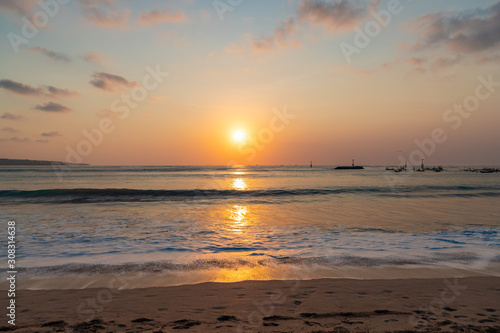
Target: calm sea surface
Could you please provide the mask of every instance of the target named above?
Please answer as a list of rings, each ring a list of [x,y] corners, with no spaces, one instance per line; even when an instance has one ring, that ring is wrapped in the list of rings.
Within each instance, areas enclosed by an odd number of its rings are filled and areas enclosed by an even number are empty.
[[[52,167],[0,167],[0,216],[6,229],[7,221],[16,220],[20,279],[32,282],[25,287],[34,288],[50,287],[47,280],[56,276],[60,281],[129,273],[147,277],[152,285],[167,285],[208,281],[233,281],[251,279],[313,278],[318,277],[382,277],[397,274],[411,276],[412,271],[425,268],[427,272],[448,269],[458,274],[499,274],[500,256],[500,173],[484,174],[465,172],[460,168],[446,168],[446,172],[390,172],[381,167],[368,167],[364,170],[335,170],[331,167],[258,166],[237,168],[211,167],[87,167],[72,167],[58,178]]]

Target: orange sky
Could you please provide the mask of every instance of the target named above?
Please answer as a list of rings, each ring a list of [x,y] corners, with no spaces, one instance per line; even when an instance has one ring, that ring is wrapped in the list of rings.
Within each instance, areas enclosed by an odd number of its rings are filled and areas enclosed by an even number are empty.
[[[140,165],[309,164],[349,164],[353,157],[361,164],[391,165],[422,156],[430,164],[456,164],[499,165],[498,134],[500,95],[499,49],[500,33],[492,36],[487,31],[500,31],[500,3],[496,1],[471,2],[446,0],[435,3],[382,1],[338,2],[316,0],[284,1],[244,1],[238,6],[215,7],[207,1],[129,1],[77,0],[65,5],[58,4],[46,10],[35,1],[7,1],[0,3],[0,31],[6,38],[0,39],[0,157],[56,160],[108,165]],[[231,135],[239,128],[247,133],[246,142],[235,142]],[[432,133],[437,129],[443,133],[437,142]],[[31,23],[39,25],[36,32],[29,30]],[[48,22],[36,22],[45,14]]]

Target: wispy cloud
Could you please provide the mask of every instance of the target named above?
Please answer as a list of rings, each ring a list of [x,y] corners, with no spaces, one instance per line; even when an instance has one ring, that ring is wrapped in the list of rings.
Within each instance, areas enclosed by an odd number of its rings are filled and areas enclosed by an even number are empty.
[[[20,120],[24,118],[20,115],[15,115],[11,113],[7,112],[4,112],[3,115],[0,116],[0,119],[11,120]]]
[[[48,103],[40,105],[36,105],[34,108],[38,110],[46,112],[63,113],[74,111],[72,109],[61,104],[52,102],[48,102]]]
[[[9,142],[24,143],[28,143],[33,141],[29,138],[20,138],[15,136],[15,137],[8,138],[4,138],[0,139],[0,142]]]
[[[288,45],[298,46],[301,43],[297,40],[290,40],[289,37],[293,35],[297,31],[297,27],[295,23],[294,19],[289,19],[281,23],[279,27],[275,29],[274,34],[271,36],[259,38],[255,38],[252,43],[253,51],[255,52],[270,51],[276,48],[280,47],[284,47]]]
[[[63,53],[46,49],[47,48],[36,46],[38,47],[34,47],[30,48],[31,51],[42,54],[56,61],[69,62],[71,61],[71,58],[67,55]]]
[[[19,131],[11,127],[5,127],[1,129],[1,131],[9,133],[18,133]]]
[[[228,45],[225,50],[229,53],[254,53],[269,52],[280,48],[291,47],[296,47],[302,45],[298,39],[292,39],[292,37],[298,30],[295,20],[292,18],[283,22],[275,29],[273,34],[269,36],[260,36],[258,37],[252,34],[245,34],[239,42]]]
[[[123,28],[128,26],[128,22],[131,15],[131,10],[127,9],[120,11],[116,9],[114,5],[115,1],[113,0],[78,0],[83,12],[84,17],[88,20],[93,24],[97,26],[104,27],[116,27]]]
[[[103,64],[104,60],[104,52],[102,52],[90,51],[83,57],[85,61],[101,64]]]
[[[110,91],[114,91],[120,87],[133,87],[138,84],[135,82],[129,81],[123,77],[118,75],[111,74],[103,72],[93,73],[90,84],[97,88],[104,90]]]
[[[488,51],[500,45],[500,2],[485,8],[478,8],[471,10],[448,12],[442,12],[423,15],[411,22],[412,30],[417,34],[418,38],[417,42],[409,46],[410,49],[415,51],[432,49],[444,47],[454,52],[458,52],[471,53],[475,52]]]
[[[423,58],[411,57],[413,58],[406,59],[406,63],[407,62],[415,66],[420,66],[428,62],[428,60]]]
[[[73,90],[57,88],[52,86],[36,87],[36,88],[19,82],[13,81],[9,79],[0,80],[0,87],[10,92],[21,95],[28,96],[45,96],[53,98],[70,97],[79,96],[79,93]]]
[[[148,12],[140,12],[139,14],[138,23],[146,25],[169,22],[175,23],[179,22],[183,22],[187,20],[186,15],[181,11],[175,13],[175,14],[168,10],[164,9],[165,10],[155,10]]]
[[[6,12],[12,14],[17,18],[30,15],[33,9],[39,1],[37,0],[0,0],[0,12]]]
[[[336,32],[352,29],[360,25],[361,22],[369,16],[371,11],[378,9],[380,1],[351,1],[343,0],[326,2],[321,0],[307,0],[299,3],[298,14],[299,20],[303,23],[308,23],[314,26],[319,26],[329,31]]]
[[[50,131],[52,132],[47,132],[41,133],[41,136],[44,137],[55,137],[62,136],[62,134],[57,131]]]
[[[48,92],[49,97],[55,98],[68,97],[78,96],[81,95],[77,92],[73,90],[57,88],[52,86],[46,86],[46,88]]]
[[[29,95],[33,96],[42,95],[43,93],[43,89],[39,87],[37,88],[7,79],[4,79],[0,80],[0,88],[2,88],[11,92],[21,95]]]
[[[460,63],[462,59],[462,57],[461,56],[449,57],[444,57],[440,56],[433,61],[431,68],[435,70],[441,69],[453,66]]]

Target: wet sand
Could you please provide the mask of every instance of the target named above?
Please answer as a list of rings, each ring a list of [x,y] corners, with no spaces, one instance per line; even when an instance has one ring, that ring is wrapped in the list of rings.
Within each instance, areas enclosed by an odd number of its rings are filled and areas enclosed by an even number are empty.
[[[300,281],[250,281],[231,283],[207,283],[169,287],[121,290],[112,288],[69,290],[21,290],[16,293],[16,327],[8,326],[4,314],[0,330],[12,329],[16,332],[176,332],[180,331],[195,332],[409,332],[500,332],[500,277],[474,277],[458,279],[452,278],[381,280],[328,279]],[[6,291],[2,296],[2,304],[7,304]],[[116,280],[109,287],[117,286]]]

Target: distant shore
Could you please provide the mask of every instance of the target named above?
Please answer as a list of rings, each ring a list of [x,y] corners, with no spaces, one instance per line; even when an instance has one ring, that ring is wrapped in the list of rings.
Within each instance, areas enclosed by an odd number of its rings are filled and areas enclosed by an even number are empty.
[[[460,279],[435,279],[372,280],[330,279],[291,281],[250,281],[231,283],[207,283],[172,287],[118,290],[119,282],[110,283],[110,289],[50,290],[21,290],[17,296],[17,318],[14,332],[50,332],[54,331],[79,332],[124,332],[169,332],[181,329],[190,332],[395,332],[402,330],[412,332],[458,331],[479,332],[500,331],[500,277],[472,277]],[[5,318],[0,326],[6,326]]]
[[[55,165],[88,165],[90,164],[76,163],[66,163],[58,161],[35,160],[23,159],[12,159],[0,158],[0,166],[34,166]]]

